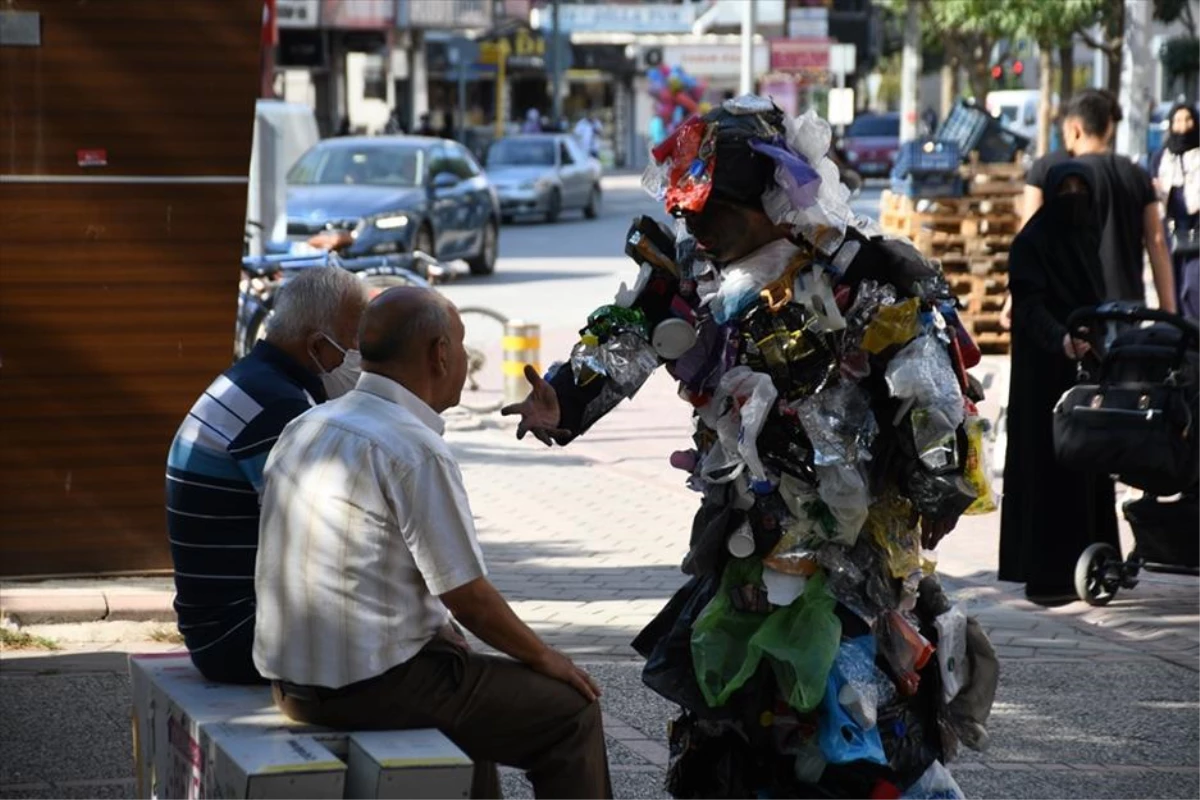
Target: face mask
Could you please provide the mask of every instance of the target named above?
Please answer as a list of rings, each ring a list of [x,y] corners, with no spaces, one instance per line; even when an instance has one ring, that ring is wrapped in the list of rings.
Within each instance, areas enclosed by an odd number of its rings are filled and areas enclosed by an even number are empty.
[[[344,395],[356,386],[358,379],[361,374],[361,357],[358,350],[349,350],[341,348],[329,335],[321,334],[330,344],[343,354],[343,360],[341,364],[328,372],[321,371],[320,378],[329,399],[333,399]],[[315,355],[309,354],[320,370],[321,366]]]
[[[1055,198],[1058,218],[1063,224],[1074,227],[1085,227],[1096,226],[1098,222],[1089,196],[1081,193],[1069,193]]]
[[[1176,155],[1180,155],[1189,150],[1200,147],[1200,129],[1194,127],[1186,133],[1180,133],[1172,132],[1167,136],[1166,144],[1167,150]]]

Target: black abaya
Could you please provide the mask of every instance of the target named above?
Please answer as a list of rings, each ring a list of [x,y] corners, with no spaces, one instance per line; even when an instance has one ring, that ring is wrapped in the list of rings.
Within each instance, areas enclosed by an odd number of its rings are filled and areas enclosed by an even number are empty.
[[[1013,299],[1013,326],[1007,448],[1002,506],[999,579],[1026,583],[1026,595],[1073,595],[1073,574],[1078,558],[1086,547],[1098,541],[1118,546],[1114,486],[1109,476],[1066,470],[1055,459],[1052,434],[1052,409],[1062,394],[1076,382],[1076,365],[1063,351],[1067,315],[1077,308],[1096,305],[1104,295],[1099,252],[1099,226],[1092,214],[1081,215],[1073,204],[1080,202],[1080,195],[1059,195],[1059,187],[1070,176],[1078,177],[1090,187],[1094,186],[1087,166],[1071,161],[1051,169],[1046,184],[1046,202],[1015,239],[1010,254],[1010,289]]]

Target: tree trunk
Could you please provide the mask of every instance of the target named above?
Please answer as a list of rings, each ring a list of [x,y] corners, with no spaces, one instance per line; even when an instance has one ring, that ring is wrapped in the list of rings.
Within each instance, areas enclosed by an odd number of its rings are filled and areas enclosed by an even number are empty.
[[[1124,0],[1107,0],[1111,5],[1111,10],[1107,18],[1105,30],[1106,43],[1110,46],[1110,50],[1106,53],[1108,62],[1107,89],[1119,98],[1120,92],[1122,58],[1124,46],[1125,12],[1125,5]]]
[[[955,100],[956,94],[955,87],[958,64],[956,59],[945,58],[941,70],[940,113],[940,118],[944,120],[949,114]]]
[[[1037,139],[1037,155],[1045,155],[1049,150],[1051,118],[1051,96],[1053,84],[1052,76],[1053,64],[1053,45],[1049,42],[1041,42],[1038,47],[1039,55],[1039,97]]]
[[[1059,60],[1061,72],[1059,78],[1059,109],[1063,108],[1073,95],[1075,63],[1073,58],[1074,50],[1073,42],[1059,48]]]

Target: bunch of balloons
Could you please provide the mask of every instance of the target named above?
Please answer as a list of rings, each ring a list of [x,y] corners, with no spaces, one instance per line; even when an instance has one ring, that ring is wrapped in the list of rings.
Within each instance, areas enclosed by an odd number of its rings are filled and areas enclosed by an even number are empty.
[[[647,74],[649,81],[649,94],[657,100],[655,115],[650,124],[650,138],[655,145],[667,137],[684,121],[695,113],[706,113],[711,105],[702,100],[707,87],[707,81],[694,78],[678,67],[670,67],[664,64],[649,70]]]

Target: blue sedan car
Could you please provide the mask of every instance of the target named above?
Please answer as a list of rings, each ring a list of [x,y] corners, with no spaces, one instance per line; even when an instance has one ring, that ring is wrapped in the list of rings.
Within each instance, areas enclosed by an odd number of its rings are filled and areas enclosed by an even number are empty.
[[[426,137],[340,137],[322,141],[305,153],[287,174],[287,243],[277,243],[290,252],[303,255],[316,249],[308,241],[319,234],[336,239],[338,252],[348,258],[410,252],[417,248],[443,261],[465,259],[473,274],[491,274],[494,269],[498,243],[499,205],[495,190],[469,151],[454,141]]]

